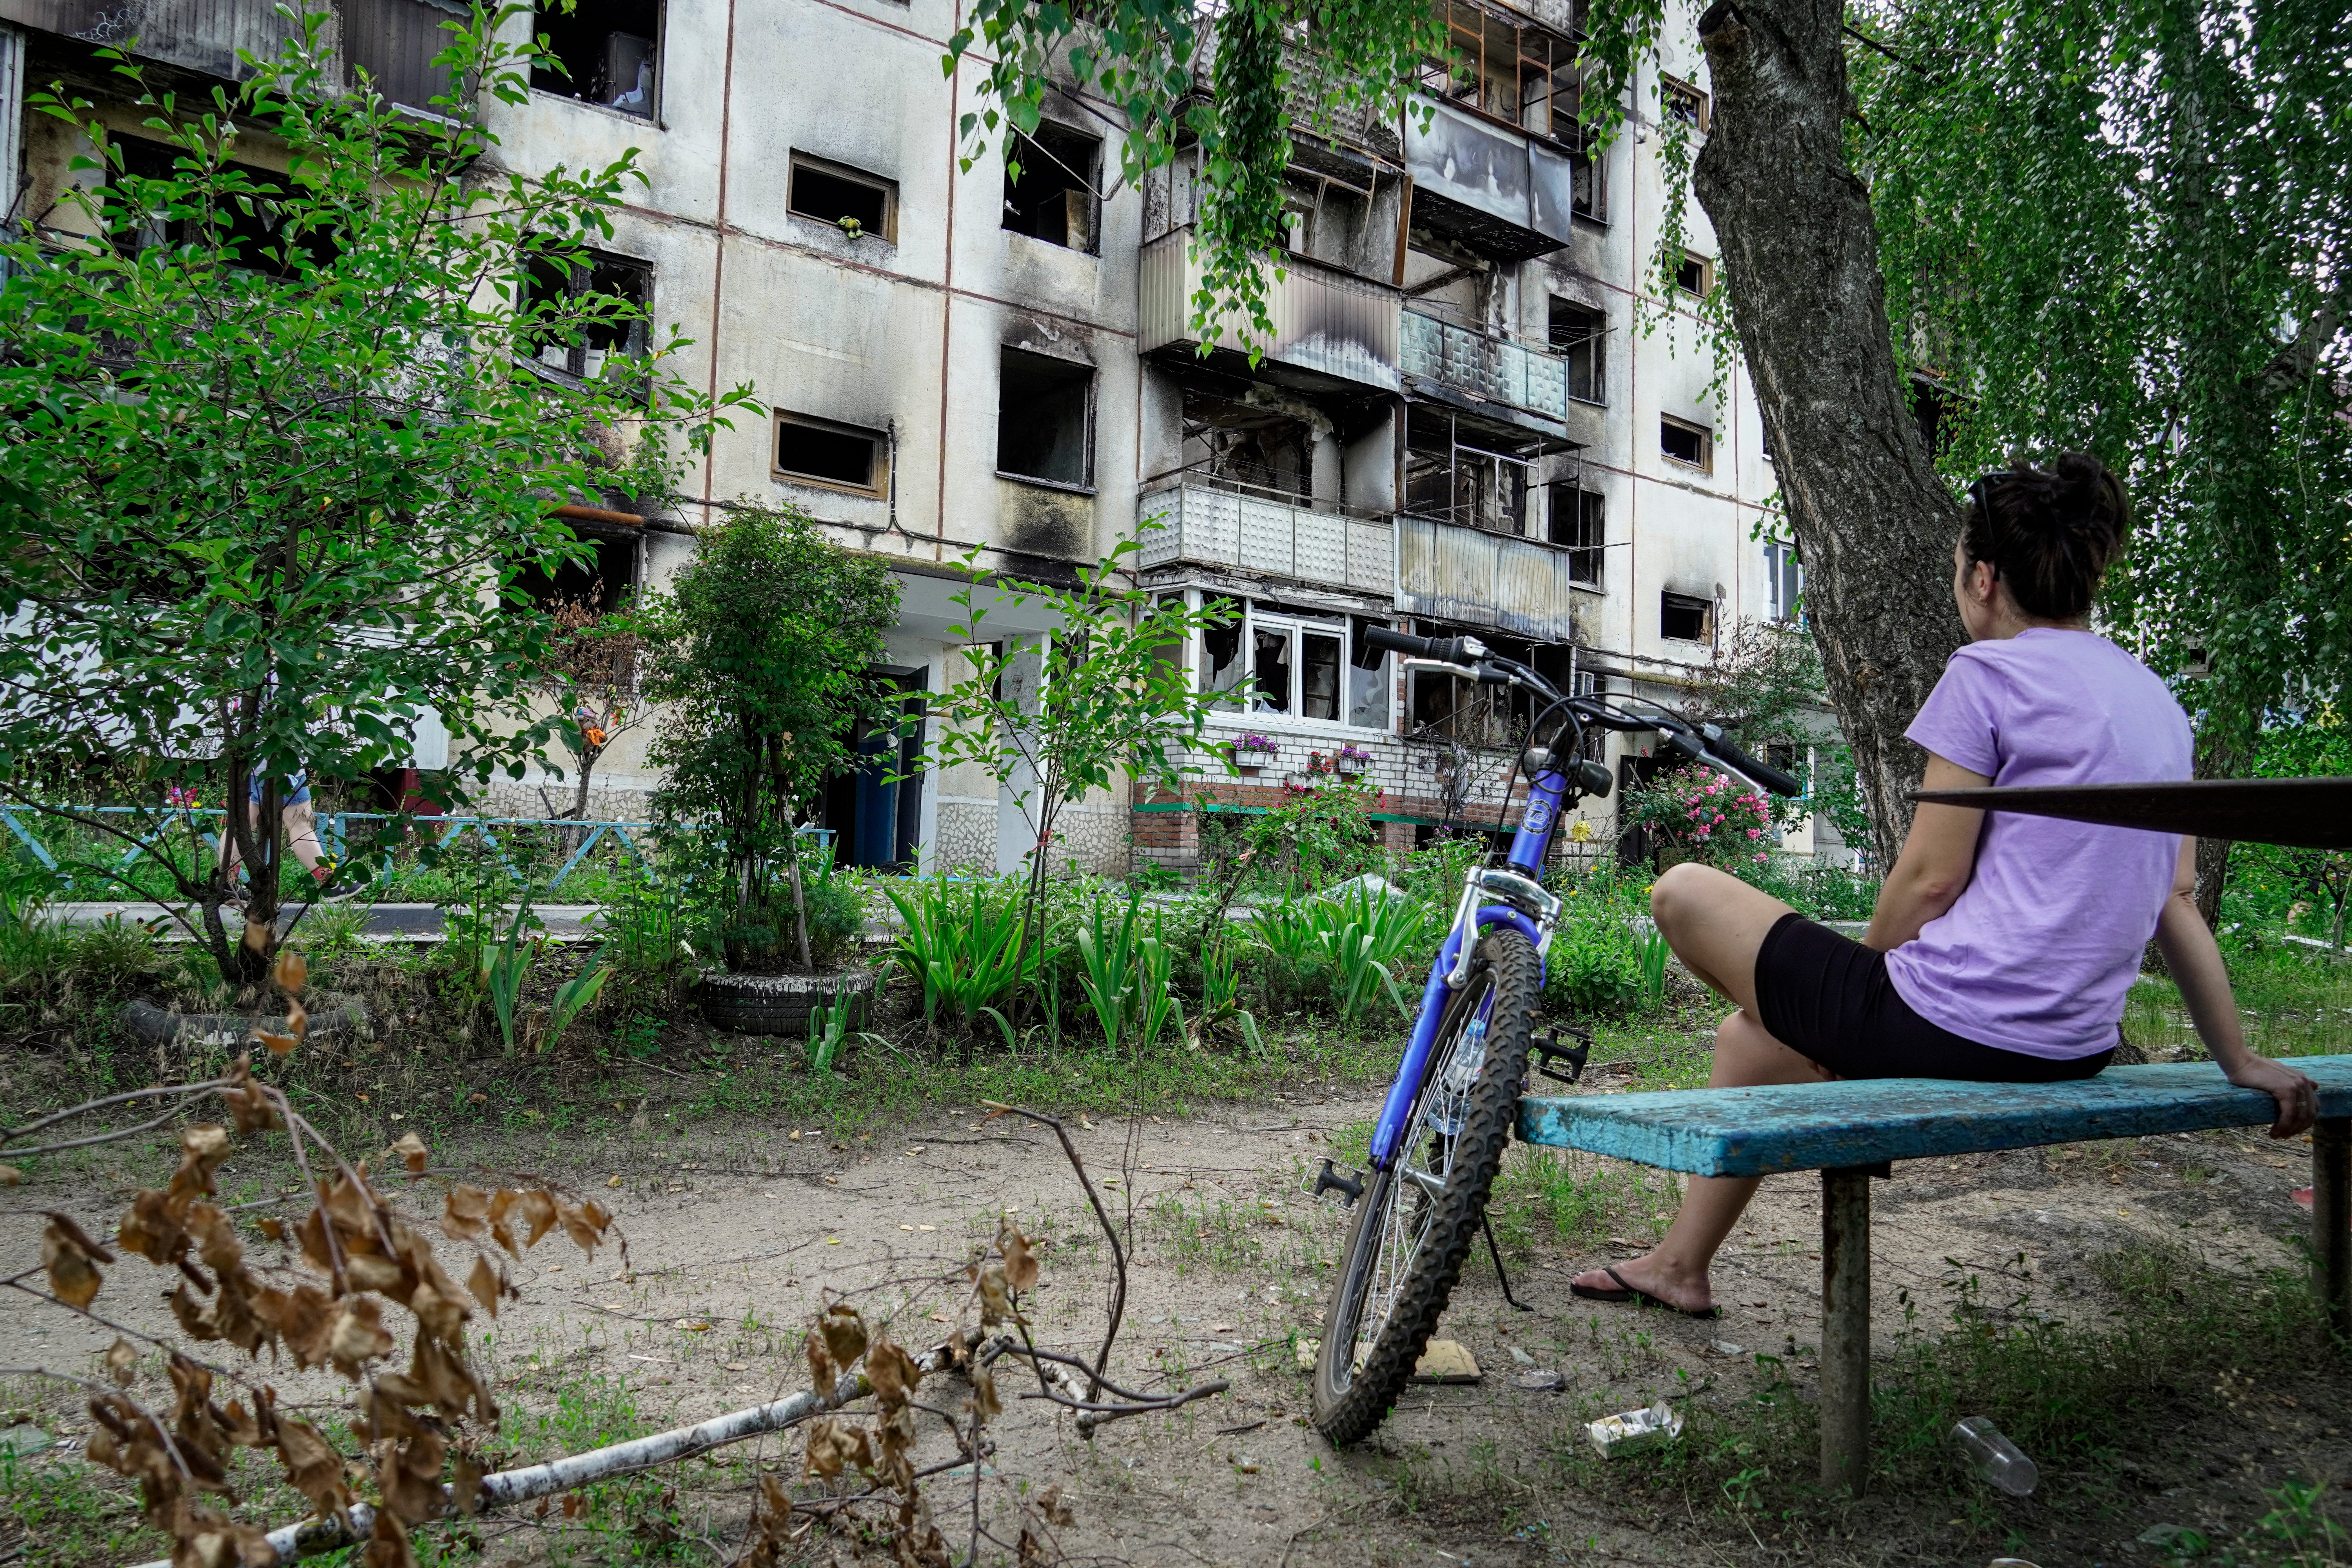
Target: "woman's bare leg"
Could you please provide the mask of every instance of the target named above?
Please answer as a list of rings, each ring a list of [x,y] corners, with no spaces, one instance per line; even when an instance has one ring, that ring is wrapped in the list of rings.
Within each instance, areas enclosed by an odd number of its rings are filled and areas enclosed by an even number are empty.
[[[1709,1087],[1721,1088],[1829,1080],[1833,1075],[1773,1037],[1755,1017],[1754,959],[1764,937],[1789,906],[1718,870],[1689,864],[1670,868],[1653,889],[1653,916],[1684,965],[1741,1008],[1719,1025]],[[1713,1304],[1708,1277],[1711,1260],[1753,1196],[1759,1179],[1694,1177],[1687,1185],[1685,1202],[1665,1238],[1651,1253],[1615,1267],[1624,1280],[1678,1307],[1697,1311]],[[1576,1283],[1596,1289],[1616,1289],[1617,1282],[1597,1268],[1577,1277]]]

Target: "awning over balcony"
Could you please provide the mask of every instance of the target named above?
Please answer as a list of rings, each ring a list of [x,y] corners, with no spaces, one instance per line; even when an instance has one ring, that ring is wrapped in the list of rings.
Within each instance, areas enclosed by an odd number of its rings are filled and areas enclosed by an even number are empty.
[[[1144,495],[1139,507],[1141,519],[1159,527],[1143,531],[1140,564],[1146,569],[1186,563],[1231,568],[1387,597],[1396,583],[1391,522],[1322,510],[1202,486],[1184,485]]]
[[[1266,360],[1308,373],[1315,379],[1394,391],[1398,388],[1400,295],[1395,289],[1294,257],[1285,257],[1283,278],[1265,272],[1266,305],[1276,332],[1271,343],[1259,345]],[[1145,244],[1140,253],[1139,351],[1145,353],[1173,343],[1197,343],[1201,339],[1192,324],[1194,295],[1201,286],[1201,269],[1191,255],[1192,229],[1180,228]],[[1219,346],[1238,351],[1244,342],[1243,320],[1230,311],[1220,319]]]
[[[1546,254],[1570,243],[1574,174],[1568,153],[1444,102],[1415,98],[1404,115],[1405,163],[1413,182],[1412,222],[1499,260],[1517,261]],[[1434,110],[1424,130],[1423,112]]]
[[[1400,611],[1500,630],[1545,642],[1570,642],[1576,635],[1570,551],[1525,539],[1404,515],[1396,520],[1397,577],[1396,604]]]

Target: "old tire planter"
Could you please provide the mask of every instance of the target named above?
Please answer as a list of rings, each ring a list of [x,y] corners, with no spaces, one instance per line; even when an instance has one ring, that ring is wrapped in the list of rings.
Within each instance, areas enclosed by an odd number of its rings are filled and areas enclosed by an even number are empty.
[[[832,1007],[842,998],[868,996],[876,985],[876,975],[870,969],[857,968],[823,975],[758,975],[718,972],[706,974],[695,994],[705,1020],[715,1028],[743,1034],[802,1037],[809,1033],[812,1011],[818,1006]]]

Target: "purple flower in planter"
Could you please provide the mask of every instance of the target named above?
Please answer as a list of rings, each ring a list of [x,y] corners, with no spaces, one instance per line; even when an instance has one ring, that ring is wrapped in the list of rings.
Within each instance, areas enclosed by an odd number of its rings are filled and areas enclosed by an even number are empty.
[[[1276,742],[1269,737],[1260,733],[1244,733],[1233,743],[1236,752],[1260,752],[1271,753],[1278,752],[1279,748]]]

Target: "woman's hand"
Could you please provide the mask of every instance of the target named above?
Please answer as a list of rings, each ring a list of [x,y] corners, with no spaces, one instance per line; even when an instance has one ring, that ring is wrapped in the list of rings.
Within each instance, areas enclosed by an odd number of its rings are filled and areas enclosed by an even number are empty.
[[[2278,1103],[2278,1115],[2271,1130],[2272,1138],[2284,1140],[2298,1136],[2312,1126],[2317,1115],[2316,1087],[2311,1079],[2278,1061],[2249,1053],[2224,1067],[2225,1076],[2234,1086],[2272,1094]]]

